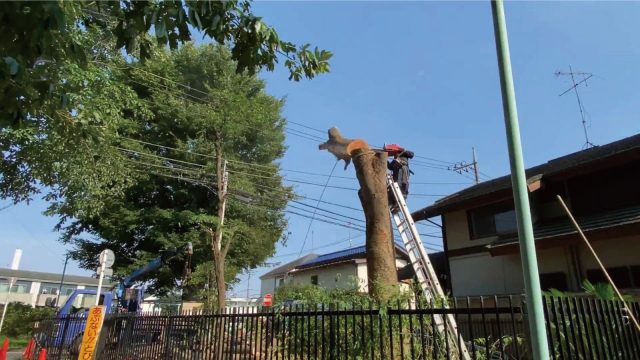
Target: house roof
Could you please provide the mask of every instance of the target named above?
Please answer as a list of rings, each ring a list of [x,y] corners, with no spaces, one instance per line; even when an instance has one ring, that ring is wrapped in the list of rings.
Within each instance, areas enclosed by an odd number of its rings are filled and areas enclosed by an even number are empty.
[[[296,270],[301,270],[320,266],[324,266],[345,261],[364,257],[366,254],[366,246],[362,245],[357,247],[347,249],[325,254],[309,260],[296,267]],[[404,256],[409,257],[402,245],[395,243],[396,252],[400,252]]]
[[[579,169],[588,167],[597,162],[608,160],[615,156],[619,156],[626,153],[640,154],[640,133],[602,146],[597,146],[561,157],[551,160],[546,163],[526,169],[526,175],[529,181]],[[463,205],[468,202],[506,190],[511,189],[511,179],[509,174],[492,180],[480,183],[440,199],[433,204],[411,214],[416,221],[439,215],[448,210]]]
[[[273,269],[259,277],[260,279],[271,278],[276,277],[282,275],[286,275],[290,271],[297,267],[299,265],[307,261],[318,257],[318,254],[311,253],[296,259],[290,262]]]
[[[576,219],[583,231],[586,232],[637,223],[640,223],[640,206],[635,206],[594,215],[586,216]],[[576,234],[577,231],[568,218],[549,224],[534,227],[534,235],[536,240],[540,240],[565,235]],[[490,250],[504,246],[513,245],[518,243],[517,235],[512,237],[498,240],[487,246]]]
[[[21,270],[14,270],[7,268],[0,268],[0,278],[9,278],[14,277],[20,280],[48,282],[59,283],[62,276],[61,274]],[[74,284],[98,286],[99,279],[85,276],[69,275],[65,275],[64,280],[64,284]],[[104,280],[103,284],[106,286],[110,283]]]

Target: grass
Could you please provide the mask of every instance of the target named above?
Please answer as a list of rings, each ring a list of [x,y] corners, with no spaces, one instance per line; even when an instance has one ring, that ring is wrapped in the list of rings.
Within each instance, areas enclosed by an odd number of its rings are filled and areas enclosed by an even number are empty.
[[[27,345],[29,341],[30,337],[30,336],[26,335],[22,335],[17,337],[11,338],[9,340],[9,350],[23,350]],[[6,336],[0,336],[0,347],[4,341],[5,337]]]

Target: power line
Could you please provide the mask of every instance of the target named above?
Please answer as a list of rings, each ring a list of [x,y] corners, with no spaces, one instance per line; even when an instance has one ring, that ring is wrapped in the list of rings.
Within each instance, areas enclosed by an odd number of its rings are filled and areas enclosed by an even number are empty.
[[[337,189],[354,191],[358,191],[358,189],[354,188],[340,186],[328,185],[319,184],[301,180],[293,179],[282,177],[285,181],[289,181],[289,182],[316,186],[326,188],[332,188]],[[271,176],[263,176],[263,175],[247,173],[233,170],[227,170],[231,173],[253,177],[262,178],[266,178],[268,179],[273,177]]]
[[[200,90],[174,80],[172,80],[154,73],[138,67],[129,66],[130,69],[137,70],[163,80],[168,81],[181,87],[187,90],[190,90],[198,92],[209,97],[209,93]],[[299,130],[288,128],[290,134],[303,137],[309,140],[323,142],[325,139],[313,134],[305,133]],[[198,101],[197,104],[205,103],[213,106],[214,104],[207,100],[183,92],[178,95],[175,92],[170,95],[178,96],[188,101],[192,101],[194,100],[185,99],[184,96],[188,96]],[[326,134],[326,130],[323,130],[290,120],[287,121],[289,123],[314,131],[321,134]],[[454,164],[454,162],[446,161],[425,156],[415,155],[414,158],[432,161],[443,164],[450,165]],[[164,84],[155,82],[146,78],[145,80],[150,82],[156,86],[161,86],[165,88],[165,93],[173,91]],[[134,79],[129,79],[132,81],[144,86],[148,86],[149,84],[140,83]],[[435,166],[444,166],[442,165],[424,163],[423,165],[430,165],[436,168]],[[265,130],[253,128],[255,130],[263,132]],[[107,66],[108,64],[100,63]]]
[[[315,201],[326,204],[347,209],[359,212],[362,212],[362,209],[357,208],[342,204],[327,201],[299,194],[294,194],[299,198]],[[285,194],[290,194],[284,190],[278,190],[268,186],[259,184],[251,184],[254,186],[265,190],[269,190],[275,192],[279,192]],[[239,189],[243,192],[245,190]],[[260,195],[254,194],[252,194],[258,196]]]
[[[311,127],[307,125],[305,125],[301,123],[290,120],[287,120],[288,123],[291,123],[307,129],[315,131],[321,134],[325,135],[327,134],[327,130],[323,130],[316,128]]]
[[[290,200],[290,202],[291,202],[302,205],[303,206],[315,209],[317,209],[320,211],[335,215],[336,215],[352,220],[359,222],[365,222],[363,221],[365,220],[352,217],[342,214],[334,212],[321,208],[317,206],[310,205],[299,201],[294,200]]]
[[[187,93],[179,93],[174,92],[164,84],[160,84],[148,79],[144,79],[151,84],[141,82],[134,79],[128,79],[131,81],[140,85],[149,87],[157,86],[165,88],[163,89],[154,89],[157,91],[163,92],[168,95],[178,97],[190,102],[200,105],[209,105],[214,108],[216,105],[205,99],[200,98]],[[294,129],[289,128],[285,128],[285,132],[289,133],[289,134],[302,137],[312,141],[322,142],[326,140],[321,139],[315,135],[307,133]],[[265,129],[261,129],[250,126],[246,126],[249,128],[261,133],[265,133],[267,131]],[[147,99],[140,99],[149,103],[153,103]],[[180,84],[184,87],[188,87],[188,85]],[[190,97],[185,99],[185,96]]]
[[[138,161],[129,159],[125,159],[126,162],[134,164],[143,165],[159,168],[168,170],[181,173],[186,173],[190,175],[196,175],[194,176],[203,175],[201,172],[197,172],[197,170],[193,170],[173,167],[162,165],[147,163],[142,161]]]
[[[358,227],[362,227],[363,230],[365,226],[358,224],[353,224],[352,222],[348,222],[340,218],[338,218],[328,215],[323,214],[315,213],[315,216],[321,216],[326,218],[330,220],[341,221],[347,222],[347,224],[352,225]],[[287,206],[293,209],[305,212],[309,212],[310,210],[293,205],[290,204]],[[363,223],[364,225],[364,221],[360,220],[356,220]],[[318,209],[319,212],[322,209]]]
[[[163,145],[161,145],[144,141],[130,138],[122,136],[120,136],[121,138],[143,144],[156,147],[161,148],[177,151],[193,155],[195,155],[209,158],[216,159],[216,157],[215,156],[198,153],[187,150],[180,149]]]
[[[316,141],[321,143],[327,140],[317,136],[298,130],[290,128],[287,128],[286,131],[293,135],[300,135],[306,137],[310,140]]]
[[[277,169],[284,172],[288,172],[297,173],[315,176],[324,177],[329,177],[329,175],[313,172],[304,171],[300,170],[296,170],[281,168]],[[230,162],[235,163],[239,166],[250,167],[248,168],[255,167],[263,167],[268,169],[271,167],[267,165],[249,163],[230,159],[226,160]],[[345,179],[354,180],[358,179],[355,177],[349,176],[345,176],[333,175],[332,178]]]
[[[366,235],[367,234],[362,233],[362,234],[347,237],[337,241],[315,248],[314,250],[317,250],[326,248],[334,246],[345,242],[351,240],[355,239],[360,238]],[[269,259],[292,256],[300,254],[296,252],[292,252],[294,253],[283,254],[274,256]]]
[[[156,158],[172,162],[176,162],[198,167],[202,168],[206,168],[208,166],[204,165],[177,159],[162,156],[150,153],[147,153],[134,150],[120,147],[116,146],[113,147],[123,152],[125,152],[143,156]]]
[[[314,138],[306,136],[293,132],[292,133],[289,129],[285,129],[285,133],[305,139],[316,143],[319,143],[324,142]]]
[[[317,211],[317,206],[314,210],[311,220],[309,223],[305,236],[300,252],[300,254],[301,254],[305,247],[308,236],[310,230]],[[336,161],[333,166],[328,178],[327,179],[320,195],[320,199],[322,199],[330,181],[334,171],[338,163],[338,161]]]

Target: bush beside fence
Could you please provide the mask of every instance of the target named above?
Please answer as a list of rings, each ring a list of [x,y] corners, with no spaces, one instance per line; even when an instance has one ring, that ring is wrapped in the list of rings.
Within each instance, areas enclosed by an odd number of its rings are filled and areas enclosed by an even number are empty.
[[[98,359],[139,359],[211,360],[244,359],[276,360],[339,359],[460,359],[457,349],[466,346],[472,359],[526,359],[530,357],[527,345],[525,308],[509,297],[455,299],[448,308],[427,303],[404,302],[382,307],[372,304],[352,306],[336,305],[296,305],[274,308],[234,308],[211,314],[192,313],[176,315],[150,315],[118,314],[106,316],[100,340]],[[625,319],[619,303],[577,298],[547,298],[545,303],[550,346],[555,359],[636,359],[639,353],[640,335]],[[73,328],[74,318],[43,320],[34,333],[43,346],[53,346],[51,359],[72,359],[75,345],[71,339],[60,341],[61,335],[77,333]],[[452,314],[458,326],[458,336],[453,339],[449,333],[438,331],[436,319],[439,315],[447,322],[445,314]],[[634,302],[634,312],[640,310]],[[48,345],[41,339],[49,339]]]

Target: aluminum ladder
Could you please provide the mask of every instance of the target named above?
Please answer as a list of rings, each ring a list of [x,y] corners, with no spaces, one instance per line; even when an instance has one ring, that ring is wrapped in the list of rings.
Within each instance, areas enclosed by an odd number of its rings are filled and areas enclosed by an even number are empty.
[[[407,206],[403,195],[398,185],[389,173],[387,176],[387,183],[396,201],[397,209],[390,211],[392,217],[401,236],[403,243],[408,254],[418,282],[423,293],[427,300],[434,302],[439,299],[446,299],[446,298],[420,237],[414,221]],[[451,349],[456,349],[459,354],[459,359],[469,360],[470,356],[463,338],[458,343],[458,329],[455,317],[451,314],[447,314],[445,319],[440,314],[435,314],[433,318],[440,333],[443,334],[447,331]],[[390,204],[391,210],[394,204]]]

